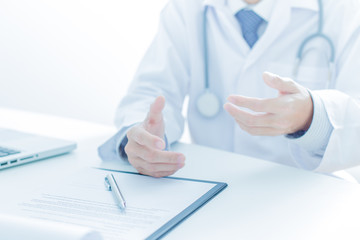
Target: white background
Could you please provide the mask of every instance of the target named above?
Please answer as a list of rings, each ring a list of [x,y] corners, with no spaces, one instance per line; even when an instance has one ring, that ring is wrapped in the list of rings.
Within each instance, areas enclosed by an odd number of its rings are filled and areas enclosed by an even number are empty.
[[[121,99],[125,94],[141,59],[152,40],[157,30],[159,15],[168,0],[13,0],[0,0],[0,107],[6,107],[51,114],[106,124],[112,124],[116,107]],[[353,175],[357,176],[360,182],[360,167],[352,169]],[[187,129],[181,141],[189,143],[190,139]]]
[[[81,119],[101,123],[112,124],[116,107],[126,92],[137,66],[154,36],[157,30],[159,15],[167,0],[45,0],[0,0],[0,107],[9,107]]]

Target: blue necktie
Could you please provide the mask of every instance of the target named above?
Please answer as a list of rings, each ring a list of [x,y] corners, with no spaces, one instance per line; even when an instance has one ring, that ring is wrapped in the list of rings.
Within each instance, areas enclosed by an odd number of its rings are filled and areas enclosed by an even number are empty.
[[[245,9],[241,9],[236,15],[236,19],[237,18],[241,26],[243,36],[245,40],[251,48],[252,48],[259,38],[257,32],[259,27],[264,20],[252,10]]]

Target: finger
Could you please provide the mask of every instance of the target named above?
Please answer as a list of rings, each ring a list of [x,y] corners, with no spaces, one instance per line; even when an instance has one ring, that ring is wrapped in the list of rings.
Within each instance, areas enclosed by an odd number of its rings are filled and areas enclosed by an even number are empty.
[[[165,98],[162,96],[158,96],[151,105],[150,108],[148,115],[146,119],[146,122],[151,125],[162,121],[162,111],[165,105]]]
[[[229,113],[236,121],[240,122],[244,125],[251,127],[266,127],[273,126],[275,122],[274,118],[275,119],[273,114],[263,113],[265,114],[254,113],[256,114],[250,113],[249,113],[238,108],[232,104],[228,103],[224,104],[224,109],[229,112]]]
[[[230,95],[227,100],[231,103],[239,107],[244,107],[256,112],[265,112],[274,113],[278,112],[278,108],[282,107],[283,104],[279,100],[279,98],[264,99],[248,97],[237,95]]]
[[[184,166],[184,162],[183,164],[172,164],[154,163],[150,163],[142,159],[140,159],[141,163],[141,166],[147,171],[152,174],[159,172],[163,172],[176,171]]]
[[[142,169],[137,171],[140,172],[138,173],[145,175],[151,176],[157,178],[166,177],[174,174],[177,170],[173,171],[168,171],[153,173],[147,172],[146,170]]]
[[[285,94],[298,93],[299,91],[299,89],[296,83],[292,80],[288,78],[283,78],[279,76],[269,72],[264,72],[263,75],[263,79],[266,84],[270,87],[279,91],[280,94]]]
[[[147,175],[160,177],[158,176],[164,176],[160,173],[173,173],[175,172],[184,166],[184,164],[176,165],[178,164],[166,164],[150,163],[140,158],[132,158],[132,165],[141,173]]]
[[[144,160],[151,163],[155,163],[174,164],[183,164],[185,161],[185,156],[181,153],[166,151],[160,151],[152,149],[150,149],[147,147],[139,145],[136,146],[136,151],[132,151],[131,155],[139,157]]]
[[[137,127],[132,128],[128,131],[127,136],[130,142],[130,140],[132,140],[141,145],[146,146],[149,148],[155,148],[159,150],[163,150],[164,149],[166,145],[164,140],[157,136],[150,133],[142,127],[141,126],[137,126]]]
[[[248,133],[253,136],[277,136],[285,134],[284,130],[282,129],[267,127],[250,127],[245,125],[240,122],[237,122],[240,128]]]
[[[153,177],[158,178],[166,177],[174,174],[176,171],[167,171],[163,172],[160,172],[156,173]]]

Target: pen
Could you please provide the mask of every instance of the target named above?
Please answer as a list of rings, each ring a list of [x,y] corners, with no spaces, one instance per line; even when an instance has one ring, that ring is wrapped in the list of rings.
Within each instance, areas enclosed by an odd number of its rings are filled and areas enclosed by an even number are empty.
[[[125,209],[126,207],[126,203],[124,198],[119,188],[113,175],[113,174],[109,173],[105,178],[105,185],[107,188],[107,190],[112,191],[114,198],[117,204],[121,209]]]

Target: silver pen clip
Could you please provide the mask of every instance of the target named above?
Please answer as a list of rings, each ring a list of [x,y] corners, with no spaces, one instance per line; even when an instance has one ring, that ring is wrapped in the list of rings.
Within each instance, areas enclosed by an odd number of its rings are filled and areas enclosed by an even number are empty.
[[[111,188],[111,186],[107,177],[105,177],[105,179],[104,183],[107,190],[109,191],[113,190]]]
[[[120,208],[124,210],[126,207],[126,202],[119,188],[113,175],[113,174],[109,173],[105,178],[105,179],[104,183],[107,190],[112,192],[114,198],[117,204]]]

